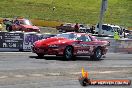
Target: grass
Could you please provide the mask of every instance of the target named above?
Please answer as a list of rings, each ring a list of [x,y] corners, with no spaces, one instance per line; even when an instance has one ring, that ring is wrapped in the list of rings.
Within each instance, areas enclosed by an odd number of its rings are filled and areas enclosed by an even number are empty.
[[[0,0],[0,17],[10,17],[21,16],[26,17],[31,19],[35,19],[52,20],[68,22],[74,22],[90,24],[94,24],[98,23],[99,16],[100,10],[100,5],[102,0]],[[128,26],[132,26],[132,9],[131,11],[132,5],[132,0],[108,0],[108,8],[106,12],[105,13],[104,22],[107,23],[116,24],[128,27]],[[53,12],[53,7],[57,7],[56,8]]]

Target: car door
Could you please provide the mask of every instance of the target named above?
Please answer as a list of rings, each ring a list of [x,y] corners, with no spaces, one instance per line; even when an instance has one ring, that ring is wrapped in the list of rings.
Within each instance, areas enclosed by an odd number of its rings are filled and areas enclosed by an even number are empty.
[[[90,45],[92,40],[91,39],[90,37],[86,35],[81,35],[83,36],[80,36],[78,40],[82,41],[79,43],[79,46],[77,50],[77,55],[89,55],[91,52],[90,48],[91,50],[91,45]]]

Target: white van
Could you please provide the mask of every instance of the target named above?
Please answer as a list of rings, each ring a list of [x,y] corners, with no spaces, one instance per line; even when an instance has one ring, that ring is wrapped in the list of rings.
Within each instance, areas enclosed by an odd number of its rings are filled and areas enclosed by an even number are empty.
[[[117,32],[118,32],[119,35],[122,35],[123,31],[121,27],[117,25],[105,24],[102,25],[102,31],[101,29],[102,34],[107,35],[114,35],[115,30]],[[98,23],[95,27],[95,33],[98,33],[99,31],[99,25]]]

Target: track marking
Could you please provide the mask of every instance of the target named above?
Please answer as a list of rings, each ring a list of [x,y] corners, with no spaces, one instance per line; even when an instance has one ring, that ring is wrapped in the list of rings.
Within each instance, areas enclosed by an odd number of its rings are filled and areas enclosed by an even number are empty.
[[[14,75],[14,77],[22,78],[27,76],[24,75]]]
[[[3,79],[9,77],[7,76],[0,76],[0,79]]]
[[[70,75],[79,75],[82,73],[80,72],[71,72],[67,73],[63,72],[65,73],[61,73],[57,72],[59,73],[52,73],[38,74],[40,73],[26,75],[13,75],[14,79],[15,77],[18,78],[31,77],[38,77],[51,76],[57,76]],[[90,74],[98,74],[96,73],[101,74],[105,74],[114,73],[123,72],[123,73],[127,71],[89,71]],[[5,75],[1,76],[0,75],[0,79],[10,78],[8,77],[10,76],[3,76]]]
[[[119,71],[105,71],[101,72],[97,72],[100,73],[110,73],[121,72]]]
[[[73,72],[69,74],[73,75],[77,75],[82,73],[80,72]]]
[[[52,76],[60,76],[62,74],[60,73],[47,73],[47,75]]]
[[[30,74],[30,76],[37,76],[35,77],[45,76],[42,74]]]

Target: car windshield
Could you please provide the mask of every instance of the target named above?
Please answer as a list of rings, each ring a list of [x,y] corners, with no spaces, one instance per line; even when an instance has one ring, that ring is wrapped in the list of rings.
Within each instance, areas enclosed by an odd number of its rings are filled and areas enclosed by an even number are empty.
[[[28,25],[32,25],[31,21],[27,20],[23,20],[19,21],[21,23],[19,24]]]
[[[121,28],[115,27],[113,27],[114,31],[119,31],[120,29]]]
[[[71,33],[72,34],[59,34],[55,37],[63,37],[69,39],[74,40],[87,41],[91,41],[90,37],[83,35]]]
[[[63,37],[69,39],[76,39],[77,35],[72,33],[70,34],[58,34],[57,37]]]

